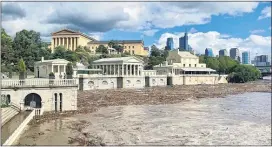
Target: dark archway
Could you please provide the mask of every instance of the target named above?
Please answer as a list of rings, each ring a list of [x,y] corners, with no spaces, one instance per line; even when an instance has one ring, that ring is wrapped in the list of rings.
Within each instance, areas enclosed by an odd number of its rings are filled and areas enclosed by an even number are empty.
[[[32,93],[28,94],[25,98],[24,102],[24,106],[31,106],[31,102],[33,104],[32,102],[34,101],[35,103],[34,104],[34,108],[41,108],[42,106],[41,102],[42,100],[40,96],[38,94],[34,93]]]

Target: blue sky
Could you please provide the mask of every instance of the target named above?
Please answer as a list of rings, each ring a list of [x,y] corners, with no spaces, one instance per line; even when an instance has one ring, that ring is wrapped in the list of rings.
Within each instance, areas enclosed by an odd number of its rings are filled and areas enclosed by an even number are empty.
[[[179,37],[183,36],[185,28],[189,31],[189,43],[196,52],[203,53],[206,47],[213,48],[214,54],[218,54],[218,50],[224,48],[238,47],[241,51],[250,51],[251,55],[262,54],[271,54],[271,2],[177,2],[173,3],[169,2],[126,2],[120,3],[114,2],[110,3],[96,2],[28,2],[4,2],[2,6],[2,25],[12,37],[15,33],[23,29],[34,30],[40,32],[43,40],[50,41],[50,33],[64,28],[68,28],[81,31],[99,40],[109,40],[113,39],[130,40],[134,39],[136,40],[143,39],[146,46],[156,45],[160,48],[164,48],[167,37],[174,37],[175,48],[177,46]]]

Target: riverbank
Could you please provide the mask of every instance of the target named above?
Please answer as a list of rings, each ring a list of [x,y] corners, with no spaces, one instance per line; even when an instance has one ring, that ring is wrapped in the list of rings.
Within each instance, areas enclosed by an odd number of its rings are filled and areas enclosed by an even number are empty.
[[[37,124],[32,126],[23,134],[19,140],[18,145],[62,145],[71,146],[75,145],[86,146],[97,146],[112,145],[116,146],[125,145],[154,145],[163,145],[167,146],[172,145],[245,145],[252,145],[259,146],[271,144],[271,94],[266,92],[252,92],[228,96],[224,98],[210,98],[192,99],[175,104],[141,105],[129,105],[104,107],[93,113],[79,114],[68,117],[51,120],[40,125]]]
[[[169,104],[173,104],[188,100],[197,100],[201,98],[211,98],[224,97],[228,95],[233,95],[248,92],[271,92],[271,83],[266,81],[261,80],[248,83],[235,83],[212,85],[187,85],[168,87],[159,87],[140,89],[118,89],[104,90],[82,91],[78,91],[78,111],[69,111],[55,114],[54,112],[49,112],[44,114],[38,122],[35,122],[39,124],[49,120],[56,119],[62,117],[66,117],[71,116],[77,114],[85,114],[94,112],[98,110],[103,107],[113,106],[130,105],[150,105]],[[30,122],[34,123],[34,121]]]

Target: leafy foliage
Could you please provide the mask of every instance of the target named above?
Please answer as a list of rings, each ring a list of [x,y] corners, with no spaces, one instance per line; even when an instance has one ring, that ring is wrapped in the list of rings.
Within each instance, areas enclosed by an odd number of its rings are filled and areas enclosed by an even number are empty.
[[[233,72],[231,74],[230,73],[228,78],[230,82],[240,83],[244,83],[245,82],[257,80],[261,75],[260,71],[255,67],[251,65],[238,65],[233,68]]]
[[[96,52],[104,54],[108,54],[108,52],[107,48],[103,45],[99,45],[97,49],[96,48]]]
[[[72,63],[68,63],[66,67],[66,74],[69,75],[73,75],[73,70]]]
[[[18,70],[21,74],[21,72],[26,72],[26,67],[25,63],[23,59],[20,59],[18,63]]]

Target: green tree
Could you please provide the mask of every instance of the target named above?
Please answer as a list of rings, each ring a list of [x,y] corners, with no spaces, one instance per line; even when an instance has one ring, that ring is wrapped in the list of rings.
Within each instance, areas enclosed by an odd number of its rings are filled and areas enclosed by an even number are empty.
[[[68,79],[71,79],[73,74],[73,68],[72,63],[68,63],[66,67],[66,74]]]
[[[42,42],[40,37],[40,33],[36,32],[32,30],[31,31],[23,30],[21,31],[16,33],[16,35],[14,39],[12,47],[13,47],[14,51],[14,58],[18,59],[19,58],[23,58],[28,69],[29,69],[32,71],[34,71],[34,62],[38,61],[42,58],[40,57],[45,57],[49,54],[46,49],[44,51],[42,48]]]
[[[12,48],[12,38],[8,35],[6,33],[4,29],[2,27],[1,32],[1,65],[7,65],[11,63],[14,59],[14,52]]]
[[[96,48],[96,52],[104,54],[108,54],[108,52],[107,48],[103,45],[99,45],[97,49]]]
[[[26,72],[26,66],[24,60],[21,58],[18,63],[17,68],[18,66],[18,70],[21,74],[22,73]]]
[[[260,71],[255,67],[251,65],[241,65],[239,64],[234,67],[232,72],[230,73],[228,77],[229,81],[230,82],[241,83],[245,83],[245,82],[257,80],[261,75]]]

